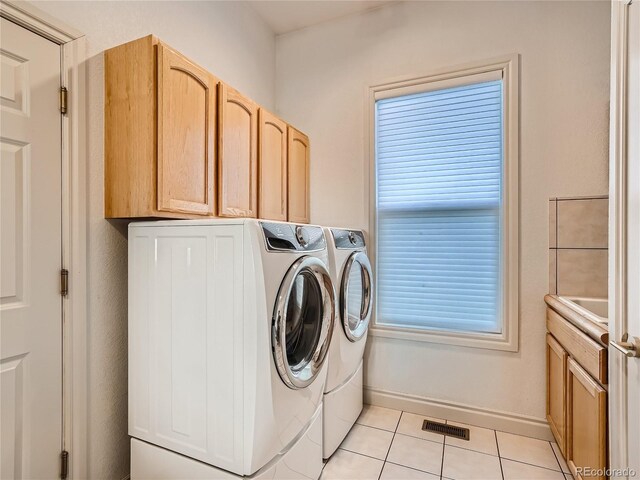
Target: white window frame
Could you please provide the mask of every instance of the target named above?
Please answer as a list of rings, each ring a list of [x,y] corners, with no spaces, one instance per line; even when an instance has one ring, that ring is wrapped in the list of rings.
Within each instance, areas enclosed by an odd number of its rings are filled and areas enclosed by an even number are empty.
[[[503,136],[502,205],[501,256],[502,328],[500,334],[430,329],[420,329],[378,324],[376,319],[377,299],[377,290],[374,288],[376,307],[373,312],[369,331],[372,336],[517,352],[519,345],[519,141],[519,54],[511,54],[493,59],[440,70],[425,76],[405,78],[380,83],[366,87],[365,116],[368,121],[365,128],[365,172],[367,172],[369,188],[366,192],[365,204],[369,209],[369,240],[368,251],[374,270],[374,287],[377,283],[376,239],[377,235],[375,140],[375,100],[442,88],[445,83],[464,84],[464,77],[475,76],[499,71],[503,80]]]

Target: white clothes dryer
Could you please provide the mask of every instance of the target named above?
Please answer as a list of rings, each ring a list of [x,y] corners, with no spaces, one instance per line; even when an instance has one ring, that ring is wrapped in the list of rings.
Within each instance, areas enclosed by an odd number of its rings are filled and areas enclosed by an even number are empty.
[[[129,433],[132,438],[132,479],[161,479],[178,467],[182,479],[252,477],[263,478],[277,474],[279,478],[318,478],[322,467],[321,427],[323,394],[327,368],[325,361],[333,332],[335,295],[327,265],[328,253],[322,227],[246,219],[135,222],[129,225]]]
[[[365,237],[362,231],[332,228],[324,228],[329,246],[329,267],[334,284],[338,290],[338,310],[329,352],[327,380],[325,388],[323,412],[323,457],[327,458],[331,456],[343,440],[357,419],[363,408],[363,356],[373,304],[373,274],[366,250]]]

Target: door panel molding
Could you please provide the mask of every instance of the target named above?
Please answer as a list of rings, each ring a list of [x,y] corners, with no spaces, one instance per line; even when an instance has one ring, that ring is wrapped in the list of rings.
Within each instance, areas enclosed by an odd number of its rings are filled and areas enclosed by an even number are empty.
[[[257,217],[258,200],[258,106],[254,102],[223,82],[220,82],[218,97],[218,117],[220,126],[218,137],[218,215],[222,217]],[[239,112],[247,117],[242,119],[236,114]],[[241,190],[242,184],[247,186],[246,191]],[[241,145],[244,140],[247,144]]]
[[[157,207],[159,211],[180,212],[212,216],[215,211],[214,185],[215,181],[216,133],[216,98],[218,81],[201,68],[185,59],[170,48],[160,42],[157,47],[157,99],[158,103],[157,128],[158,145],[157,150]],[[176,91],[176,78],[171,72],[179,72],[184,76],[181,80],[188,82],[179,84],[180,97],[171,94],[171,90]],[[194,83],[202,89],[203,102],[199,101],[192,88],[188,86],[189,82]],[[190,177],[197,176],[199,170],[203,178],[198,180],[186,181]],[[203,124],[195,125],[196,120],[202,120]],[[194,191],[194,187],[202,188],[200,192]],[[200,167],[193,170],[189,165]],[[186,126],[183,122],[190,122]]]
[[[310,223],[310,145],[309,138],[303,133],[289,125],[288,132],[288,221],[296,223]]]
[[[288,186],[287,181],[288,176],[287,125],[284,121],[260,107],[258,117],[258,178],[258,217],[262,218],[283,221],[287,221]]]

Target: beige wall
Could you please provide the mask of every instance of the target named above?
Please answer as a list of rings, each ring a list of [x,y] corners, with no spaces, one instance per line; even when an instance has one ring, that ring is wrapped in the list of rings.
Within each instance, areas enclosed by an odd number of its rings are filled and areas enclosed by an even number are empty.
[[[125,42],[152,33],[258,102],[270,108],[274,107],[274,89],[275,39],[271,31],[248,5],[235,2],[60,2],[38,1],[34,5],[86,34],[89,60],[87,65],[88,85],[88,282],[88,325],[89,437],[88,454],[89,478],[119,480],[129,473],[129,444],[127,434],[127,256],[126,223],[105,221],[103,217],[103,50]]]
[[[405,2],[360,15],[348,17],[279,37],[276,44],[272,33],[249,6],[236,2],[63,2],[37,1],[33,4],[88,35],[88,77],[89,371],[89,472],[92,479],[120,479],[128,473],[126,362],[127,225],[103,220],[103,50],[152,32],[267,108],[276,108],[282,116],[310,134],[312,143],[312,222],[367,228],[368,209],[364,201],[364,86],[401,76],[428,74],[431,70],[512,52],[521,53],[521,349],[517,354],[372,338],[367,356],[367,386],[540,418],[544,415],[544,333],[542,297],[547,290],[548,197],[606,194],[607,185],[607,135],[609,28],[609,2],[472,2]]]
[[[369,207],[365,204],[366,187],[364,148],[366,86],[400,77],[424,75],[441,68],[482,60],[514,52],[521,54],[520,183],[520,351],[514,353],[369,337],[365,381],[368,387],[542,420],[545,414],[544,399],[544,297],[548,287],[548,197],[598,195],[607,193],[608,104],[609,100],[609,2],[487,2],[404,2],[355,16],[348,17],[277,37],[277,111],[309,134],[312,142],[311,193],[311,216],[314,223],[367,228]]]

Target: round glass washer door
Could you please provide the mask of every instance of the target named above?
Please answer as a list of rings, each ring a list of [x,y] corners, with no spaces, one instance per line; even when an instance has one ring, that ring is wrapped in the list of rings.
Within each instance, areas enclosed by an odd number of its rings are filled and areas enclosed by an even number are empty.
[[[354,343],[365,335],[371,318],[372,294],[372,269],[367,255],[363,252],[355,252],[347,260],[343,272],[340,295],[340,311],[344,330],[347,338]]]
[[[335,296],[330,275],[321,260],[307,256],[299,259],[290,267],[279,289],[274,310],[272,325],[272,344],[275,363],[280,376],[287,386],[294,389],[303,388],[311,384],[319,372],[327,356],[335,314],[334,308]]]

